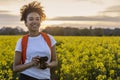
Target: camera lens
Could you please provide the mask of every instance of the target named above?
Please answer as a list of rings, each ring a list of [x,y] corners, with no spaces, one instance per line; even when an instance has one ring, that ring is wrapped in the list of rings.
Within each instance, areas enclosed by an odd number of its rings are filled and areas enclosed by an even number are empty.
[[[46,63],[48,59],[48,57],[46,55],[45,57],[41,57],[40,60],[40,68],[42,69],[46,69],[47,67],[46,68]]]

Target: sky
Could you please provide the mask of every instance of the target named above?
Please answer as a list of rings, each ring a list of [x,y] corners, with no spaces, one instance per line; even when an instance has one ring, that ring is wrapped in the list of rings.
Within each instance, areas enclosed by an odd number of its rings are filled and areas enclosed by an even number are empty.
[[[77,27],[82,26],[84,27],[85,26],[109,27],[111,28],[120,27],[120,0],[35,0],[40,2],[41,2],[42,5],[47,17],[47,19],[44,23],[43,21],[43,25],[54,25],[61,24],[65,26],[73,26],[77,25]],[[22,28],[25,28],[24,23],[20,21],[20,13],[19,11],[22,5],[27,4],[30,2],[35,1],[33,0],[0,0],[0,27],[6,26],[11,27],[22,26]]]

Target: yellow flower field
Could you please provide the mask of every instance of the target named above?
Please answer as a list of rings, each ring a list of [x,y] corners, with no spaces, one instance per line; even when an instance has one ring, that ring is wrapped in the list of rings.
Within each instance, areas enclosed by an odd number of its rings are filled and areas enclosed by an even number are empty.
[[[73,36],[67,37],[55,36],[55,38],[57,42],[56,46],[58,57],[59,64],[58,65],[58,71],[57,69],[56,74],[60,79],[61,80],[120,80],[120,37],[71,37]],[[14,53],[15,46],[17,41],[21,36],[0,36],[0,80],[17,80],[17,74],[12,71],[12,69]]]

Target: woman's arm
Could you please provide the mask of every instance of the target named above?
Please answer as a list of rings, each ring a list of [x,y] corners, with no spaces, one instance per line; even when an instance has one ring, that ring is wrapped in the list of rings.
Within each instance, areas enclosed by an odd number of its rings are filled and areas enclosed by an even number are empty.
[[[18,51],[16,51],[15,54],[13,66],[13,71],[17,72],[22,71],[33,66],[38,64],[39,60],[38,58],[40,57],[37,56],[32,58],[32,61],[26,64],[21,64],[21,55],[22,53]]]
[[[49,65],[47,65],[50,69],[52,67],[56,67],[58,63],[57,59],[56,50],[56,45],[54,45],[51,49],[51,62],[47,64]]]

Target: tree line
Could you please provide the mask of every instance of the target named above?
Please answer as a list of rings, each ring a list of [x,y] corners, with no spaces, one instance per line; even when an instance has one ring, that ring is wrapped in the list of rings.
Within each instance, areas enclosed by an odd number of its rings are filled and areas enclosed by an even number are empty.
[[[87,28],[81,29],[70,27],[61,27],[57,26],[55,27],[47,27],[42,31],[45,32],[52,34],[51,35],[66,36],[120,36],[120,28],[110,29],[96,28],[92,29],[92,27],[88,28],[90,29]]]
[[[28,33],[21,28],[19,27],[14,28],[10,27],[2,27],[0,30],[0,35],[22,35]]]
[[[86,28],[82,29],[70,27],[61,27],[57,26],[53,27],[49,26],[44,29],[42,31],[50,34],[56,36],[120,36],[120,28],[110,29],[96,28],[92,29],[92,27],[88,28],[90,29]],[[28,31],[24,31],[22,28],[18,27],[14,28],[8,27],[2,27],[0,30],[0,35],[23,35],[28,33]]]

